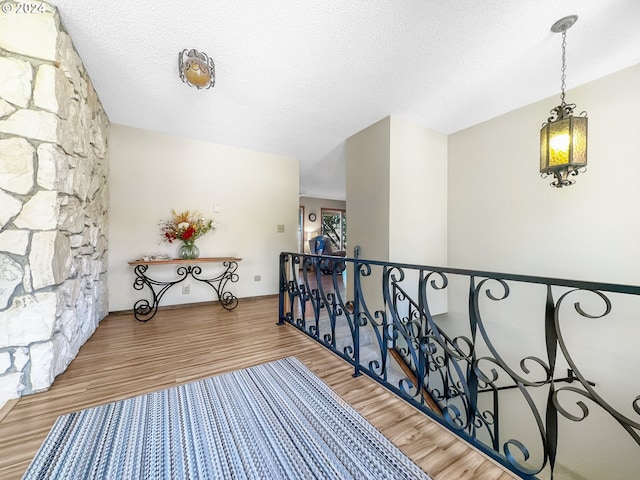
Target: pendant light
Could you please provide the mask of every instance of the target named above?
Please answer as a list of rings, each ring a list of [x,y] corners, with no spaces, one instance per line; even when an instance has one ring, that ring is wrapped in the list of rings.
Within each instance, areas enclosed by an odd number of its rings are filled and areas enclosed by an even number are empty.
[[[553,175],[554,180],[550,185],[558,188],[575,184],[575,179],[571,178],[586,170],[587,162],[587,113],[583,112],[574,118],[573,113],[577,105],[565,103],[566,57],[566,32],[576,21],[578,17],[574,14],[563,18],[554,23],[551,29],[552,33],[562,33],[561,101],[560,105],[551,110],[551,115],[544,124],[540,132],[540,172],[543,178]]]

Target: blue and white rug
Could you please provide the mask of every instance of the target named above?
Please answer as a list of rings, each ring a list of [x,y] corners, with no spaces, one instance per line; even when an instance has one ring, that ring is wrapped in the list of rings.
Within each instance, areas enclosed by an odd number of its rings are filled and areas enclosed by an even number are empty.
[[[25,474],[24,479],[347,479],[431,479],[421,470],[396,447],[300,362],[294,356],[273,362],[59,417]]]

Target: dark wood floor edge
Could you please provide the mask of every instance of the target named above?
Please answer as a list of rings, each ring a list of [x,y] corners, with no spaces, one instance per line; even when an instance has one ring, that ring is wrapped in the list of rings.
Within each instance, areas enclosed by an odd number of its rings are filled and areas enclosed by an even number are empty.
[[[212,300],[210,301],[196,302],[190,303],[161,306],[158,307],[158,311],[165,310],[170,310],[182,308],[186,308],[204,306],[212,306],[219,305],[219,300]],[[268,295],[245,297],[239,298],[239,302],[249,302],[272,298],[277,299],[280,294],[268,294]],[[133,315],[133,309],[126,310],[119,310],[109,311],[108,315],[112,316],[125,315]]]

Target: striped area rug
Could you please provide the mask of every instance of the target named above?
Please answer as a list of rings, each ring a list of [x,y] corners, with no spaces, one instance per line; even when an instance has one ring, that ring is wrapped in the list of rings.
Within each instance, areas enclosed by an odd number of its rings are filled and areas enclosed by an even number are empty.
[[[351,407],[293,356],[269,363],[62,416],[58,418],[25,474],[24,479],[318,479],[431,479]]]

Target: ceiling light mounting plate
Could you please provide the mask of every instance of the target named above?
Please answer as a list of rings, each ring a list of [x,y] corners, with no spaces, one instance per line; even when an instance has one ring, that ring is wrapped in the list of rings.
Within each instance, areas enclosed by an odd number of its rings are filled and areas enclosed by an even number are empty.
[[[578,15],[571,15],[562,18],[555,22],[551,27],[551,31],[555,33],[561,33],[567,30],[574,25],[578,18]]]

